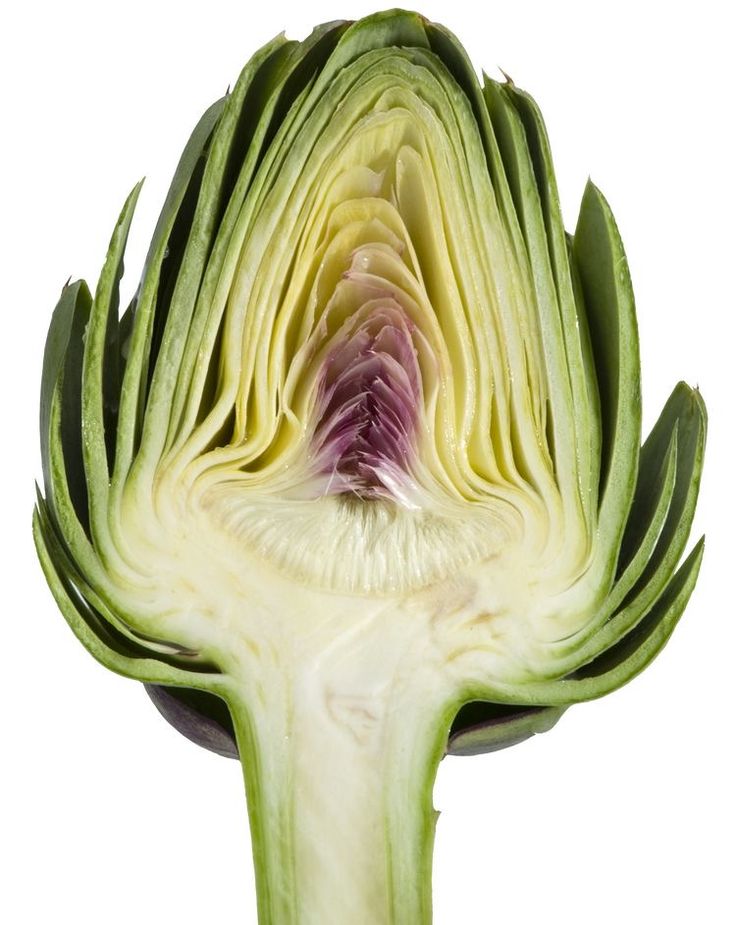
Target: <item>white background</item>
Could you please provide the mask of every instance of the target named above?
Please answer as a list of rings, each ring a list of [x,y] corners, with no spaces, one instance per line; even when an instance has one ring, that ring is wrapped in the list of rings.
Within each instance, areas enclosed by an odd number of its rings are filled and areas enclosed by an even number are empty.
[[[567,224],[571,228],[588,172],[613,204],[629,257],[639,309],[646,425],[651,424],[677,378],[701,385],[712,419],[697,531],[709,534],[701,579],[682,623],[664,653],[646,673],[606,700],[572,709],[552,733],[497,755],[443,761],[434,795],[440,818],[435,855],[435,919],[438,925],[632,923],[729,923],[736,920],[733,886],[735,813],[733,793],[734,607],[734,183],[732,42],[723,3],[481,3],[425,1],[420,11],[455,30],[478,68],[502,67],[540,102],[551,136]],[[271,0],[250,14],[246,3],[71,2],[35,3],[5,13],[2,32],[2,194],[0,263],[3,269],[1,389],[2,543],[2,800],[0,918],[12,925],[58,922],[93,923],[256,922],[245,807],[238,764],[196,749],[161,721],[138,684],[117,677],[99,667],[71,635],[45,586],[29,540],[34,477],[41,475],[37,446],[37,395],[45,331],[60,288],[69,275],[95,280],[120,204],[137,178],[148,176],[135,224],[126,293],[130,291],[180,149],[202,110],[234,81],[245,59],[278,31],[300,39],[318,22],[364,14],[372,5],[344,0],[298,5]]]

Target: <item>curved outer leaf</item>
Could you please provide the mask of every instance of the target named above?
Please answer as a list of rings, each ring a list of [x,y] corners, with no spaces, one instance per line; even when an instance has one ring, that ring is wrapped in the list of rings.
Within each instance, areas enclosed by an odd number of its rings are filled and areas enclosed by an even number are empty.
[[[49,504],[56,510],[56,506],[52,472],[52,409],[58,388],[60,396],[62,427],[60,435],[61,450],[72,507],[85,528],[88,527],[87,492],[82,455],[81,408],[81,384],[83,341],[93,299],[86,284],[81,280],[65,286],[53,314],[47,337],[43,361],[40,406],[40,437],[44,484]]]
[[[448,740],[447,755],[465,756],[491,752],[518,744],[537,734],[548,731],[559,721],[566,707],[538,707],[504,708],[494,704],[475,702],[460,710],[452,726]]]

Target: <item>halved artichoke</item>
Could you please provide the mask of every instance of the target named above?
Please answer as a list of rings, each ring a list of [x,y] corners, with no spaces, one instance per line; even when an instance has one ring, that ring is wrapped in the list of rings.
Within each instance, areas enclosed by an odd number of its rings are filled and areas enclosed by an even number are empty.
[[[323,24],[303,43],[277,38],[251,58],[232,92],[205,113],[181,156],[132,305],[118,319],[118,289],[138,185],[123,208],[94,297],[81,280],[65,287],[51,322],[44,361],[40,414],[44,485],[33,520],[38,553],[58,605],[83,644],[108,668],[144,682],[162,713],[194,741],[244,761],[262,923],[417,925],[431,918],[432,782],[441,756],[498,749],[550,728],[569,705],[608,693],[640,671],[665,644],[693,588],[702,554],[702,539],[681,563],[700,483],[706,415],[698,392],[678,384],[642,448],[638,338],[626,259],[609,207],[595,186],[587,184],[574,236],[564,232],[546,132],[534,101],[510,82],[478,81],[461,46],[445,29],[414,14],[394,10],[353,23]]]

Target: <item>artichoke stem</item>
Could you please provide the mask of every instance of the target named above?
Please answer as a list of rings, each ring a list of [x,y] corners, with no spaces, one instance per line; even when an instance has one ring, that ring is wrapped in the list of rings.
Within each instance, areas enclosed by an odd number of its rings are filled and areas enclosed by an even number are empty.
[[[432,787],[445,738],[437,736],[437,711],[427,709],[426,698],[405,709],[381,696],[372,701],[331,694],[308,672],[291,684],[259,686],[259,697],[250,690],[229,700],[245,777],[257,889],[259,925],[431,925],[431,897],[432,854],[436,816],[432,803]]]

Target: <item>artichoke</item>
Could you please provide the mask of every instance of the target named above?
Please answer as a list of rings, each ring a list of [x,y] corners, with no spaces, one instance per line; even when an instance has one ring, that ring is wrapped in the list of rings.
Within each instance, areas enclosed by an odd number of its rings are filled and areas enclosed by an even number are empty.
[[[48,330],[41,393],[43,483],[33,521],[38,554],[56,602],[81,642],[106,667],[144,683],[163,716],[197,743],[243,761],[254,849],[259,922],[277,925],[418,925],[431,920],[432,783],[441,756],[497,750],[550,728],[568,706],[611,692],[640,672],[663,647],[690,596],[702,557],[702,539],[682,560],[698,492],[705,436],[705,410],[698,392],[678,384],[642,447],[638,334],[626,259],[611,211],[598,189],[588,182],[573,236],[564,231],[547,136],[535,101],[509,81],[479,83],[461,46],[447,30],[413,13],[393,11],[318,27],[304,43],[277,38],[252,56],[232,91],[206,111],[186,145],[162,210],[133,303],[119,314],[118,293],[126,241],[140,187],[136,185],[123,208],[93,297],[83,280],[65,286]]]

